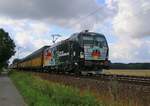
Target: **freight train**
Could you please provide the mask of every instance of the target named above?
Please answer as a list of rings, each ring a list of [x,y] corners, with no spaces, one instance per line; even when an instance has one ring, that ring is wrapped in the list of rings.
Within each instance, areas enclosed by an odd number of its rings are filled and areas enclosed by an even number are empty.
[[[50,46],[45,46],[36,51],[24,58],[19,61],[13,65],[12,64],[13,68],[16,68],[22,70],[30,70],[43,71],[54,72],[52,71],[61,72],[68,72],[80,74],[85,72],[94,74],[96,73],[100,73],[102,69],[108,69],[109,67],[109,62],[108,58],[109,50],[107,42],[105,36],[102,34],[97,33],[93,32],[85,31],[83,32],[75,33],[71,35],[68,39],[61,41]]]

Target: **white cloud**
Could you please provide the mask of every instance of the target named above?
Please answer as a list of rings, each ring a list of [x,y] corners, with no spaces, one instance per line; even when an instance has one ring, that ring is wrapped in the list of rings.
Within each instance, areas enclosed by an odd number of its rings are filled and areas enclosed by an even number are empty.
[[[49,45],[51,44],[49,43],[51,43],[49,39],[44,39],[40,40],[42,39],[38,39],[33,41],[36,42],[32,44],[34,45],[36,49],[38,49],[44,46]]]
[[[30,23],[30,27],[32,32],[35,32],[33,33],[37,35],[35,36],[41,37],[45,35],[49,32],[50,32],[51,29],[50,29],[49,25],[41,22],[33,22],[35,23]]]
[[[149,19],[150,15],[150,1],[146,0],[108,0],[108,3],[109,7],[114,7],[112,8],[117,9],[117,12],[113,19],[112,20],[114,36],[115,34],[117,38],[118,36],[118,41],[110,45],[110,57],[112,61],[117,62],[150,62],[150,57],[149,53],[150,49],[149,43],[150,29]]]
[[[118,12],[114,19],[113,23],[113,27],[116,34],[119,37],[127,36],[132,37],[139,37],[150,36],[150,26],[149,22],[150,12],[150,1],[148,0],[115,0],[118,2],[116,2],[118,6]]]
[[[149,40],[141,39],[123,39],[119,40],[119,41],[115,43],[110,45],[110,59],[114,62],[150,62],[150,55],[149,50],[150,52],[150,45],[149,47],[150,43]]]
[[[22,46],[23,47],[29,44],[33,41],[33,37],[29,34],[31,33],[25,32],[18,32],[17,34],[16,32],[15,38],[14,38],[16,42],[16,44]]]
[[[0,17],[0,27],[4,27],[4,28],[12,30],[10,31],[12,32],[8,31],[10,35],[14,40],[17,47],[16,48],[17,53],[16,53],[15,57],[19,57],[17,56],[18,52],[17,48],[19,47],[21,52],[20,51],[20,56],[23,56],[23,53],[25,57],[26,56],[28,52],[29,53],[34,52],[32,51],[36,50],[45,45],[49,45],[50,43],[50,39],[47,39],[48,32],[49,34],[51,30],[50,27],[51,26],[45,23],[43,23],[39,21],[27,20],[28,19],[24,20],[16,20],[9,18],[4,17]]]

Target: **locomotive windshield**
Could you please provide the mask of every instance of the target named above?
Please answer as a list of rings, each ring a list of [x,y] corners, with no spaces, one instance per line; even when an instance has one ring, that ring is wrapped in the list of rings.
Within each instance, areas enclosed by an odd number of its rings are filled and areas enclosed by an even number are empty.
[[[98,34],[94,34],[96,35],[89,35],[83,36],[83,40],[84,46],[89,46],[94,47],[92,46],[97,46],[102,48],[103,47],[107,47],[107,43],[105,37]]]

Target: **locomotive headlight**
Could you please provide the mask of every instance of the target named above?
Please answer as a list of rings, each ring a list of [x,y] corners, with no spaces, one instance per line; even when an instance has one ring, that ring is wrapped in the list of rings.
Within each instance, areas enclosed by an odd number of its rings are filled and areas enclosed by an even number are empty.
[[[77,67],[78,63],[77,62],[74,63]]]
[[[82,52],[80,52],[80,58],[84,58],[84,53]]]

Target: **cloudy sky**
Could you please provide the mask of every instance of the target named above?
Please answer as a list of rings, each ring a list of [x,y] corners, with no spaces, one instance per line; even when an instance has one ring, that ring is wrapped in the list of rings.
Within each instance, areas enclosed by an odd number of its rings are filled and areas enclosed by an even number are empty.
[[[150,0],[0,0],[0,27],[7,31],[15,42],[17,46],[17,51],[16,55],[12,59],[18,56],[18,48],[19,50],[19,56],[20,58],[25,56],[36,50],[44,45],[48,45],[52,44],[51,40],[52,40],[51,34],[59,34],[63,36],[59,40],[65,39],[65,38],[69,37],[72,33],[81,31],[85,29],[89,29],[96,32],[102,33],[106,36],[109,46],[110,50],[109,57],[112,62],[150,62]]]

